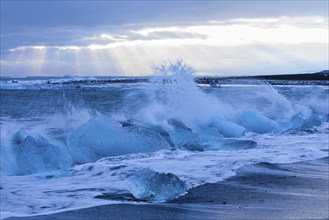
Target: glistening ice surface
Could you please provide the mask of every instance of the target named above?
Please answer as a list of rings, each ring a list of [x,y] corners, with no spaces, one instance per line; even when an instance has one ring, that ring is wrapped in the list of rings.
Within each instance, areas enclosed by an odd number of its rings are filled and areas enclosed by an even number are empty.
[[[293,86],[272,86],[262,81],[247,85],[240,84],[212,85],[197,85],[194,81],[191,68],[179,63],[157,68],[157,76],[147,80],[135,78],[116,79],[115,83],[104,78],[22,79],[1,80],[1,217],[40,214],[105,204],[130,202],[123,199],[115,200],[103,200],[94,197],[103,194],[121,194],[129,192],[129,180],[138,174],[138,179],[144,180],[143,173],[171,173],[169,180],[165,174],[160,174],[154,181],[164,179],[168,182],[177,180],[178,186],[190,188],[201,184],[218,182],[233,175],[240,166],[259,162],[286,163],[314,159],[328,156],[328,87],[314,85],[308,86],[295,82]],[[151,195],[164,201],[173,195]],[[143,194],[138,192],[133,187],[134,195]],[[154,183],[154,192],[159,191]]]

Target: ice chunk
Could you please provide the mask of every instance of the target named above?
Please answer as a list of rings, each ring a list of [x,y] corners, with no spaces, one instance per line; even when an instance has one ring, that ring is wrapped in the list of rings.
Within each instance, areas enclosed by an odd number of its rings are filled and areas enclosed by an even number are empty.
[[[63,170],[67,168],[71,165],[71,159],[69,154],[66,148],[53,145],[46,139],[39,134],[30,135],[23,130],[21,130],[15,134],[13,138],[15,156],[16,158],[17,164],[20,170],[20,174],[30,174],[35,173],[56,171]]]
[[[253,141],[249,140],[245,140],[223,139],[223,136],[218,134],[208,127],[199,131],[199,133],[194,132],[188,127],[178,118],[172,118],[167,121],[170,128],[168,131],[170,138],[176,149],[184,149],[193,151],[216,150],[232,150],[247,149],[256,147],[257,143]],[[235,136],[239,137],[243,135],[245,128],[236,124],[226,121],[216,120],[210,125],[217,130],[217,128],[221,130],[226,136]]]
[[[128,178],[127,181],[128,190],[133,194],[135,198],[150,201],[167,201],[175,198],[187,192],[187,188],[185,183],[173,174],[169,173],[167,174],[163,173],[159,173],[149,169],[144,169]]]
[[[180,119],[176,118],[172,118],[167,120],[167,121],[170,126],[170,128],[168,132],[172,142],[175,146],[176,149],[185,149],[193,151],[203,151],[204,149],[203,145],[199,138],[197,134],[192,131],[192,129],[188,128]]]
[[[292,125],[292,129],[297,129],[302,128],[300,129],[310,128],[316,125],[319,125],[321,122],[325,117],[322,115],[316,113],[309,109],[308,110],[310,111],[306,111],[300,112],[293,117],[290,121]]]
[[[152,152],[164,149],[171,149],[170,144],[156,131],[135,125],[131,125],[123,127],[122,124],[110,120],[106,118],[92,118],[86,123],[72,133],[68,139],[67,144],[75,163],[82,163],[93,162],[104,157],[121,155],[133,153]]]
[[[274,131],[274,132],[279,134],[284,132],[292,128],[293,126],[293,125],[289,120],[288,122],[284,121],[282,121],[284,122],[280,121],[277,123],[277,127]]]
[[[249,130],[258,133],[267,133],[273,131],[277,126],[276,122],[268,118],[255,109],[250,109],[243,112],[244,113],[240,116],[240,120],[241,124]]]
[[[24,129],[22,129],[20,130],[14,134],[12,139],[14,146],[19,145],[27,138],[28,134]]]
[[[172,141],[177,149],[184,149],[192,151],[204,151],[204,147],[201,141],[199,140],[197,135],[193,133],[179,133],[177,134],[171,134],[170,136]]]
[[[215,134],[207,130],[208,129],[204,130],[200,133],[195,133],[188,127],[178,118],[172,118],[168,120],[168,123],[171,127],[171,131],[169,133],[171,139],[177,149],[185,149],[193,151],[216,150],[230,150],[247,149],[256,147],[257,143],[253,141],[247,140],[243,140],[223,139],[223,137]],[[228,136],[239,137],[243,135],[245,128],[236,124],[227,121],[217,120],[210,125],[213,127],[221,131],[222,135]]]
[[[245,132],[245,128],[241,126],[231,122],[223,120],[217,120],[219,119],[215,120],[211,123],[210,122],[210,127],[214,128],[219,132],[225,137],[239,137],[243,136],[244,132]]]
[[[284,122],[279,122],[278,124],[277,133],[281,133],[288,130],[295,129],[307,129],[320,124],[321,122],[326,120],[326,116],[322,114],[317,113],[309,109],[306,110],[308,111],[303,111],[298,113],[292,117],[290,121]]]
[[[161,126],[157,125],[150,125],[152,126],[148,126],[148,128],[157,132],[168,142],[172,149],[173,150],[175,150],[175,146],[170,137],[169,133],[164,129]]]
[[[257,146],[257,142],[250,140],[245,140],[227,139],[223,139],[223,138],[212,135],[206,134],[199,134],[200,140],[202,140],[203,144],[205,150],[238,150],[255,148]]]
[[[184,124],[180,119],[175,117],[176,118],[171,118],[167,120],[168,124],[171,125],[171,126],[175,132],[180,132],[187,131],[191,132],[193,130],[191,129]]]
[[[239,150],[255,148],[257,146],[257,142],[250,140],[240,140],[228,139],[224,139],[226,140],[222,140],[218,143],[219,144],[214,146],[210,149],[217,150]]]

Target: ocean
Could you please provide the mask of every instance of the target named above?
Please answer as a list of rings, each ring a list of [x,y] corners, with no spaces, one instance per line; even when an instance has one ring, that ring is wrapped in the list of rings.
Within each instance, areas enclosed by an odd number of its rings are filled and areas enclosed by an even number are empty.
[[[179,66],[176,68],[162,67],[162,73],[152,77],[67,77],[1,78],[1,111],[0,115],[1,135],[1,218],[12,216],[27,216],[39,214],[46,214],[107,204],[141,204],[167,201],[185,194],[192,188],[208,183],[217,183],[235,175],[237,170],[243,166],[262,162],[273,163],[290,163],[328,157],[329,113],[328,86],[315,83],[310,85],[301,81],[294,81],[272,84],[264,80],[235,80],[197,83],[190,68]],[[100,195],[112,195],[112,199],[101,199]],[[125,195],[133,193],[134,197],[114,196],[113,195]],[[152,186],[148,185],[152,178]]]

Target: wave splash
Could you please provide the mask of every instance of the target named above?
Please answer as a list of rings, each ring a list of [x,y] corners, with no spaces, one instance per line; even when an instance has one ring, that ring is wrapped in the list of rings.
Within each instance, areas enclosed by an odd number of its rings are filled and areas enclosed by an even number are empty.
[[[65,108],[58,108],[57,104],[53,110],[61,110],[53,115],[49,114],[41,120],[42,124],[36,121],[19,124],[3,124],[1,133],[2,143],[1,142],[2,156],[1,171],[13,175],[23,175],[35,173],[59,171],[64,172],[73,165],[94,162],[105,157],[139,153],[154,152],[161,150],[184,150],[188,151],[231,150],[251,149],[257,147],[257,142],[251,138],[249,134],[263,134],[278,135],[288,132],[311,129],[323,123],[328,121],[328,108],[324,105],[316,105],[316,98],[323,99],[324,90],[316,88],[308,88],[309,91],[298,91],[298,88],[292,88],[288,91],[280,91],[269,85],[261,85],[250,87],[234,87],[206,88],[200,87],[194,82],[193,68],[187,65],[182,60],[175,63],[164,64],[155,67],[155,75],[150,84],[139,88],[119,88],[114,91],[122,96],[124,101],[113,107],[108,105],[107,108],[114,108],[108,112],[87,105],[86,99],[77,106],[66,100]],[[293,94],[301,94],[305,97],[317,93],[307,102]],[[95,95],[98,105],[107,101]]]
[[[75,89],[55,86],[47,90],[23,89],[1,90],[1,97],[1,180],[1,201],[7,201],[1,205],[1,215],[26,215],[57,212],[70,209],[114,203],[166,201],[184,194],[192,187],[208,183],[216,183],[235,174],[236,170],[243,165],[260,162],[279,163],[287,163],[319,158],[328,155],[328,88],[320,86],[271,86],[260,82],[256,85],[236,84],[226,84],[214,87],[210,84],[198,86],[194,81],[193,69],[181,61],[155,67],[155,75],[149,83],[131,84],[124,83],[103,87],[99,85],[83,86]],[[110,200],[96,199],[108,195]],[[130,200],[133,195],[136,199]]]

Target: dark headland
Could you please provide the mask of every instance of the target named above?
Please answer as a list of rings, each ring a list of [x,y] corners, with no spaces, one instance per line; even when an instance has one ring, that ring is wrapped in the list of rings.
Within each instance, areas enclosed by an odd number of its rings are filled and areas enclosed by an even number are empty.
[[[196,82],[200,84],[222,84],[240,82],[249,84],[254,82],[252,81],[259,81],[261,80],[266,81],[270,84],[275,85],[280,85],[299,84],[304,85],[302,84],[311,85],[329,85],[329,70],[324,70],[320,72],[311,73],[293,74],[270,75],[248,76],[225,77],[196,77]]]

